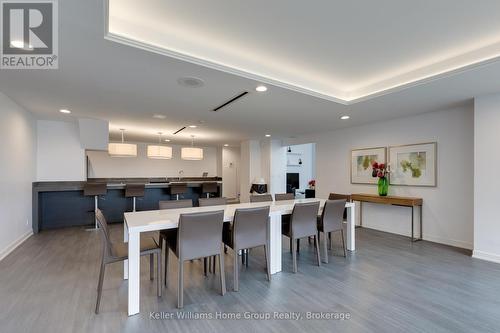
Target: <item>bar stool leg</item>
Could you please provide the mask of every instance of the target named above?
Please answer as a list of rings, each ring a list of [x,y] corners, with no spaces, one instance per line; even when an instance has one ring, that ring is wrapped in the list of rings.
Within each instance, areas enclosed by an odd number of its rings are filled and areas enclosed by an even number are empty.
[[[134,195],[133,200],[133,212],[136,212],[136,198]]]
[[[95,199],[95,207],[94,212],[95,222],[94,220],[95,224],[95,229],[98,229],[98,224],[97,220],[96,213],[98,209],[98,197],[96,194]]]

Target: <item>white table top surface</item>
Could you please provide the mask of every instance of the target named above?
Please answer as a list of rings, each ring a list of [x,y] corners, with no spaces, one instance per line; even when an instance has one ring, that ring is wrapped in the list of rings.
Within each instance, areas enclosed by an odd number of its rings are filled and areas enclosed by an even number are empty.
[[[236,209],[270,206],[270,215],[276,214],[280,215],[292,213],[294,203],[320,202],[320,210],[324,204],[325,199],[315,198],[301,199],[266,202],[246,203],[222,205],[218,206],[196,207],[161,210],[154,210],[135,212],[127,212],[124,214],[126,226],[130,232],[141,232],[159,230],[164,229],[177,228],[180,214],[224,210],[224,221],[228,222],[232,221]],[[353,203],[347,202],[345,207],[354,207]]]

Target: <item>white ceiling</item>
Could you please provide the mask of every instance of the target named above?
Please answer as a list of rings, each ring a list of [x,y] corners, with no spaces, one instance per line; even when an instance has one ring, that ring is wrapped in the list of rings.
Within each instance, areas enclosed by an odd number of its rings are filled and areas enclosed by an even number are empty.
[[[262,0],[244,1],[210,0],[184,1],[150,0],[145,3],[134,0],[109,0],[109,39],[136,45],[172,56],[281,86],[342,103],[349,104],[391,91],[398,87],[419,83],[435,76],[496,59],[500,56],[500,1],[494,0],[477,2],[468,0],[410,1],[387,0],[343,1],[324,0],[311,2],[298,0]]]
[[[0,70],[0,90],[41,118],[54,119],[71,119],[75,117],[89,117],[110,120],[113,139],[118,137],[118,127],[127,129],[127,139],[156,142],[158,130],[162,132],[175,143],[187,143],[193,133],[200,144],[237,144],[244,139],[261,138],[268,132],[276,138],[284,138],[436,110],[469,103],[474,96],[500,91],[500,62],[492,62],[387,94],[359,102],[348,106],[285,88],[279,81],[265,93],[258,93],[254,90],[259,81],[201,65],[104,39],[105,18],[103,0],[64,0],[60,5],[60,65],[58,70]],[[405,1],[406,9],[393,5],[402,2],[394,0],[392,9],[369,7],[370,1],[357,1],[358,9],[341,15],[333,10],[331,16],[321,13],[312,18],[306,8],[301,16],[296,11],[298,1],[289,1],[280,8],[273,1],[259,7],[259,2],[244,2],[246,15],[234,19],[235,2],[202,1],[195,17],[188,3],[162,1],[172,11],[163,20],[173,26],[188,27],[192,30],[223,31],[219,36],[207,40],[217,46],[219,40],[247,40],[255,55],[264,51],[257,48],[259,36],[251,34],[241,35],[246,26],[267,26],[262,42],[269,46],[280,45],[289,62],[304,61],[308,68],[316,68],[319,82],[323,73],[338,67],[338,79],[350,84],[378,76],[392,65],[420,61],[418,49],[433,50],[450,40],[486,40],[500,30],[497,23],[490,20],[492,2],[481,2],[485,12],[479,13],[480,9],[468,8],[465,1],[422,2],[437,10],[439,14],[428,14],[434,23],[440,15],[441,25],[417,22],[408,6],[414,6],[413,2]],[[288,20],[298,26],[292,32],[328,24],[333,20],[341,20],[350,27],[347,31],[357,31],[361,12],[366,19],[372,11],[382,23],[386,14],[396,15],[399,7],[399,15],[407,15],[409,19],[390,20],[393,27],[380,30],[391,34],[386,36],[374,29],[366,29],[364,42],[348,43],[346,39],[339,39],[341,53],[354,57],[337,56],[328,63],[321,60],[326,51],[335,49],[320,39],[318,33],[310,41],[303,37],[298,44],[283,27]],[[204,80],[205,84],[202,88],[186,88],[177,84],[177,78],[192,75]],[[218,113],[210,110],[244,90],[251,93]],[[176,136],[171,134],[180,127],[195,123],[201,126],[195,129],[189,129]],[[407,48],[410,44],[403,40],[419,41],[417,50],[400,50],[400,41]],[[414,29],[412,37],[397,37],[396,31],[406,31]],[[427,37],[440,35],[427,44],[422,37],[415,36],[420,30]],[[441,3],[454,4],[452,14],[443,11]],[[454,20],[458,17],[467,18],[469,14],[476,19],[468,19],[461,25]],[[72,115],[62,115],[57,111],[62,108],[72,109]],[[272,62],[259,61],[263,72]],[[338,120],[341,114],[352,115],[349,121]],[[166,120],[154,119],[153,114],[165,114]],[[291,56],[299,51],[302,60]],[[233,18],[222,19],[218,15],[225,14]],[[346,8],[345,1],[338,1],[339,6]],[[390,36],[383,47],[377,45]],[[191,21],[178,23],[191,15]],[[274,16],[276,27],[269,26]],[[277,60],[280,52],[275,47]],[[205,2],[214,7],[205,8]],[[129,5],[129,0],[119,0]],[[150,23],[157,26],[152,17]]]

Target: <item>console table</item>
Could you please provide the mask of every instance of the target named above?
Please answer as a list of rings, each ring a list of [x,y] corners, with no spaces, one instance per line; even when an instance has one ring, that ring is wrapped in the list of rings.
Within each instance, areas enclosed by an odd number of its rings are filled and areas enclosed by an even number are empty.
[[[421,198],[408,197],[390,196],[382,196],[370,194],[351,194],[351,200],[360,202],[360,224],[362,227],[362,206],[363,202],[373,203],[384,204],[407,207],[411,208],[411,212],[412,216],[411,221],[411,237],[412,241],[417,241],[422,240],[422,211],[423,199]],[[419,239],[414,237],[414,211],[417,206],[419,209],[420,235]]]

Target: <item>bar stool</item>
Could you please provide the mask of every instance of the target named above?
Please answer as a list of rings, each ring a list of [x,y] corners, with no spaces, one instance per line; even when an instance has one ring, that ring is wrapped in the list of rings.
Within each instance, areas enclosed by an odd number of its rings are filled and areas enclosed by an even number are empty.
[[[136,198],[139,197],[144,197],[145,193],[145,184],[126,184],[125,189],[125,197],[127,198],[132,197],[133,199],[133,210],[131,211],[135,212],[136,210]]]
[[[170,194],[172,195],[176,195],[176,200],[179,200],[179,195],[183,195],[183,194],[187,193],[187,184],[185,183],[178,183],[174,184],[171,184],[170,187]]]
[[[215,182],[205,182],[207,183],[202,183],[202,194],[206,194],[206,198],[210,198],[210,195],[213,193],[217,194],[218,190],[218,184]]]
[[[97,219],[95,215],[99,208],[98,205],[98,200],[100,195],[104,195],[107,194],[107,184],[105,183],[90,183],[88,182],[84,184],[83,188],[84,196],[94,196],[94,211],[95,229],[90,230],[94,230],[98,229],[98,223]]]

